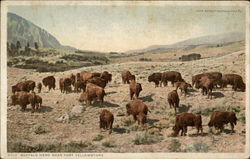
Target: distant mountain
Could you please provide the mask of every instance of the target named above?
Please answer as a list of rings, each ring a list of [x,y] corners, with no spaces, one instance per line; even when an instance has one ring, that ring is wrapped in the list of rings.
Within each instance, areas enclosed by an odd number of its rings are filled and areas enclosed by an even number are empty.
[[[69,46],[65,46],[61,45],[59,41],[52,35],[45,30],[41,28],[29,21],[17,15],[12,13],[8,13],[7,18],[7,40],[8,42],[16,44],[17,41],[20,41],[21,45],[24,46],[29,42],[30,46],[34,48],[34,43],[37,42],[40,47],[51,48],[62,48],[71,49],[75,50],[75,48]]]
[[[194,38],[188,39],[183,41],[168,45],[153,45],[143,49],[133,50],[131,50],[124,53],[140,53],[154,51],[159,50],[166,50],[166,49],[182,47],[188,46],[207,45],[214,45],[223,44],[240,41],[244,41],[245,39],[245,34],[241,32],[232,32],[228,33],[215,35],[211,35]]]

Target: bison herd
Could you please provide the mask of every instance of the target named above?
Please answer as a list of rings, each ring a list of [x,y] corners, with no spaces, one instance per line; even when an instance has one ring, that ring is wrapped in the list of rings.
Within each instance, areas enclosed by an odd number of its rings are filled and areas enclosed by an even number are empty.
[[[192,76],[192,85],[186,82],[182,77],[181,73],[173,71],[163,72],[164,73],[156,72],[148,76],[148,82],[154,82],[156,87],[166,87],[169,81],[175,89],[168,93],[167,100],[171,108],[173,107],[176,114],[176,110],[179,106],[180,99],[177,90],[180,89],[182,94],[183,92],[186,97],[188,90],[194,87],[197,89],[202,89],[202,94],[207,96],[208,98],[212,99],[212,91],[215,89],[219,89],[223,90],[227,85],[231,85],[234,91],[240,90],[241,91],[245,91],[245,84],[242,77],[236,74],[223,74],[219,72],[208,72]],[[83,71],[76,74],[71,74],[70,76],[59,79],[59,86],[61,93],[67,93],[72,92],[72,86],[74,92],[78,93],[81,92],[79,99],[79,102],[84,102],[88,105],[92,104],[93,101],[99,101],[102,106],[105,95],[105,88],[108,83],[112,81],[112,74],[106,71],[102,73]],[[55,89],[56,85],[56,80],[54,76],[49,76],[42,79],[42,83],[39,82],[36,87],[36,83],[31,80],[22,81],[11,87],[13,95],[11,96],[12,104],[21,106],[21,110],[24,111],[29,103],[32,107],[32,112],[40,108],[42,104],[42,98],[34,92],[35,86],[39,93],[41,92],[42,86],[48,87],[48,90]],[[138,124],[143,126],[147,121],[147,115],[149,111],[148,106],[142,101],[138,99],[139,95],[142,90],[142,85],[136,81],[136,76],[131,74],[131,72],[126,70],[121,75],[123,84],[129,84],[129,89],[130,93],[129,96],[131,100],[126,104],[127,115],[132,115],[134,119]],[[178,135],[180,130],[182,135],[186,135],[187,131],[187,126],[192,126],[196,127],[198,133],[203,133],[202,122],[202,116],[197,114],[187,113],[183,112],[176,115],[175,125],[173,128],[174,135]],[[214,127],[222,131],[224,125],[230,123],[231,125],[232,133],[237,120],[235,113],[224,111],[216,111],[211,114],[211,117],[208,126],[210,127]],[[100,128],[109,129],[110,134],[112,131],[112,126],[114,119],[114,115],[106,109],[103,109],[100,114]]]

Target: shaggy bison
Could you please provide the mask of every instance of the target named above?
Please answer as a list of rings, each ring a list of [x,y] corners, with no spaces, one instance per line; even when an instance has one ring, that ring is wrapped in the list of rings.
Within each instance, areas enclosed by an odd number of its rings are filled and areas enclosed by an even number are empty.
[[[176,108],[179,107],[179,97],[177,91],[178,90],[174,90],[169,93],[168,94],[168,102],[170,106],[171,109],[173,105],[175,112],[176,115]]]
[[[122,74],[122,78],[123,84],[127,84],[125,83],[129,84],[130,82],[130,80],[135,80],[135,75],[133,75],[129,72],[131,71],[123,71]]]
[[[130,98],[132,101],[134,94],[136,98],[137,100],[139,96],[139,95],[142,90],[142,87],[140,83],[136,83],[135,80],[132,80],[129,85],[130,93]]]
[[[35,93],[30,93],[22,91],[18,92],[17,92],[11,96],[13,106],[14,105],[19,105],[21,106],[21,110],[24,111],[25,111],[26,108],[28,104],[31,104],[32,108],[32,112],[36,111],[35,110],[35,107],[37,102]]]
[[[196,83],[197,82],[203,77],[207,77],[208,78],[213,79],[214,83],[214,84],[217,88],[217,85],[221,86],[222,84],[222,73],[218,72],[207,72],[205,73],[199,74],[192,76],[192,85],[193,87]]]
[[[39,93],[41,93],[42,86],[43,85],[39,82],[37,86],[38,92]]]
[[[56,81],[54,76],[47,76],[49,77],[45,77],[42,81],[43,84],[46,88],[48,85],[49,91],[53,88],[55,91],[56,84],[55,86]]]
[[[102,105],[104,97],[105,93],[105,92],[103,88],[98,86],[91,83],[87,83],[86,87],[86,91],[81,94],[79,100],[80,102],[84,102],[85,101],[87,105],[91,104],[91,103],[94,99],[98,99],[101,103]]]
[[[160,83],[162,77],[162,73],[158,72],[156,73],[151,74],[148,78],[148,82],[154,82],[155,83],[155,87],[158,87]]]
[[[176,116],[175,126],[173,127],[174,135],[176,136],[178,135],[180,130],[181,130],[181,136],[186,135],[187,131],[187,126],[195,126],[197,130],[197,134],[198,134],[200,130],[202,134],[203,132],[202,123],[202,119],[201,115],[189,113],[181,113]]]
[[[136,99],[137,100],[132,100],[128,103],[126,104],[127,116],[132,115],[133,115],[134,120],[138,120],[137,118],[137,114],[138,115],[141,113],[145,114],[146,116],[148,112],[148,108],[147,105],[140,100]]]
[[[109,130],[109,134],[113,133],[112,132],[112,127],[114,119],[114,117],[112,113],[106,109],[102,110],[102,111],[99,117],[100,121],[100,129],[102,128],[107,130],[108,128]]]
[[[161,84],[162,87],[162,82],[164,86],[167,86],[169,80],[170,81],[171,81],[173,87],[175,82],[184,81],[182,78],[181,74],[178,72],[172,71],[168,71],[170,72],[166,72],[162,73]]]
[[[67,93],[70,92],[71,88],[71,86],[72,82],[70,78],[60,78],[59,83],[59,85],[61,93],[65,93],[63,92]]]
[[[202,88],[200,89],[202,89],[202,94],[205,95],[207,94],[209,99],[209,96],[211,100],[212,98],[212,91],[214,87],[215,84],[214,79],[212,79],[206,76],[203,76],[202,78],[197,81],[196,80],[196,85],[194,86],[198,89]]]
[[[189,83],[183,82],[176,82],[174,85],[176,86],[176,90],[178,90],[179,87],[181,91],[182,94],[184,92],[185,97],[186,95],[188,92],[187,93],[188,88],[192,88],[192,87]]]
[[[19,91],[23,91],[30,92],[30,91],[34,92],[34,89],[36,85],[34,81],[30,80],[28,80],[26,81],[20,82],[13,86],[12,87],[12,93],[18,92]]]
[[[245,86],[246,88],[244,81],[243,83],[243,79],[240,75],[234,74],[224,74],[222,77],[222,87],[224,88],[228,85],[232,85],[232,89],[235,91],[239,90],[238,89],[242,91],[245,91]]]
[[[208,125],[210,128],[214,126],[216,129],[220,129],[221,133],[223,131],[224,127],[224,125],[230,123],[231,127],[231,134],[234,130],[232,129],[234,129],[234,125],[238,124],[237,123],[237,119],[236,116],[234,112],[222,111],[216,111],[212,113]]]

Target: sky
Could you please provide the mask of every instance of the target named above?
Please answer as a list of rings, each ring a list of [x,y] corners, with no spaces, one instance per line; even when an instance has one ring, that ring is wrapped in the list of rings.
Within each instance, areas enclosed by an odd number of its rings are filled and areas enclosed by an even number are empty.
[[[9,6],[8,11],[16,14],[28,20],[47,31],[57,38],[61,44],[71,46],[83,50],[88,50],[106,52],[122,52],[135,49],[141,49],[153,45],[165,45],[170,44],[191,38],[209,35],[213,35],[230,32],[243,32],[245,29],[245,11],[243,7],[223,6],[218,7],[204,6],[138,6],[92,5],[78,5],[76,6]]]

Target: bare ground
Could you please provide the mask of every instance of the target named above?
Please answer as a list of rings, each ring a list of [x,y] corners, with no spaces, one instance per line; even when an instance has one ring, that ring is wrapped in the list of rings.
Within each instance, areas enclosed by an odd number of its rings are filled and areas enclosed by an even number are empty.
[[[210,58],[187,62],[130,62],[100,66],[90,67],[58,73],[40,73],[30,70],[26,70],[14,68],[8,68],[8,97],[7,130],[9,144],[20,143],[31,146],[42,144],[48,145],[53,144],[67,144],[71,142],[84,142],[88,144],[79,151],[81,152],[159,152],[182,151],[193,152],[197,151],[220,152],[244,152],[245,148],[245,125],[244,121],[238,121],[233,134],[229,133],[230,128],[229,124],[225,127],[226,131],[220,134],[210,133],[207,125],[210,113],[202,116],[203,120],[203,124],[204,134],[196,136],[196,129],[188,126],[188,136],[171,137],[172,127],[174,124],[174,110],[169,108],[167,101],[167,94],[174,89],[170,84],[166,87],[155,88],[154,84],[147,81],[147,77],[154,72],[160,72],[172,70],[180,72],[185,80],[191,83],[191,76],[195,74],[207,71],[219,71],[223,73],[236,73],[242,75],[245,79],[245,56],[243,51],[239,51],[223,56]],[[84,104],[77,102],[81,93],[76,93],[62,94],[59,90],[58,82],[60,77],[64,77],[83,70],[101,72],[105,70],[113,74],[113,78],[112,82],[108,84],[105,90],[107,94],[104,104],[101,106],[97,103],[88,107]],[[213,107],[221,107],[229,110],[233,107],[239,107],[239,112],[235,115],[239,118],[245,116],[245,92],[233,92],[230,86],[224,90],[215,90],[213,94],[213,99],[211,100],[201,94],[199,90],[193,90],[185,97],[180,95],[180,105],[179,112],[191,112],[204,111]],[[19,106],[12,106],[10,100],[11,93],[10,89],[12,85],[23,79],[30,79],[39,82],[45,77],[52,74],[55,76],[57,81],[56,89],[49,92],[47,88],[42,87],[42,92],[38,94],[43,98],[43,105],[40,111],[31,114],[30,108],[25,112],[21,112]],[[126,69],[130,70],[137,77],[137,81],[142,84],[143,90],[140,95],[140,99],[146,103],[151,111],[148,115],[148,129],[144,130],[138,127],[137,123],[133,123],[132,117],[126,117],[125,105],[129,100],[129,92],[128,85],[121,83],[121,72]],[[104,108],[109,110],[114,114],[115,120],[113,126],[113,133],[109,135],[108,132],[101,132],[99,129],[99,113]],[[148,138],[156,139],[156,143],[148,144],[136,145],[134,140],[140,135],[145,136],[144,133],[154,134]],[[84,105],[85,112],[75,115],[71,115],[71,109],[78,105]],[[70,114],[70,121],[63,123],[58,122],[55,120],[66,113]],[[33,131],[37,125],[41,125],[46,131],[45,133],[37,134]],[[99,135],[105,136],[101,141],[93,141]],[[175,148],[174,141],[180,142],[180,145]],[[102,143],[111,143],[111,147]],[[196,143],[202,143],[200,147]]]

